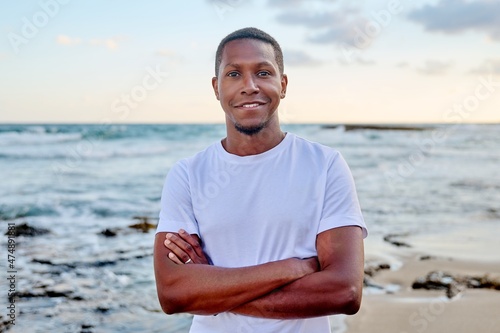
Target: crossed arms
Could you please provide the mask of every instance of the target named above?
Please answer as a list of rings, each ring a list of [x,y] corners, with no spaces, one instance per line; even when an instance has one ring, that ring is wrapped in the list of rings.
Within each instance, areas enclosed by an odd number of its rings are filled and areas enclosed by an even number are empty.
[[[158,297],[163,310],[169,314],[185,312],[202,315],[210,315],[228,311],[239,314],[264,318],[287,319],[308,318],[336,314],[353,314],[357,312],[361,302],[364,255],[362,229],[356,226],[347,226],[331,229],[320,233],[316,238],[317,258],[300,259],[292,258],[253,266],[238,268],[226,268],[208,265],[198,238],[183,232],[176,234],[161,232],[156,235],[154,249],[154,263]],[[191,257],[195,264],[181,264]]]

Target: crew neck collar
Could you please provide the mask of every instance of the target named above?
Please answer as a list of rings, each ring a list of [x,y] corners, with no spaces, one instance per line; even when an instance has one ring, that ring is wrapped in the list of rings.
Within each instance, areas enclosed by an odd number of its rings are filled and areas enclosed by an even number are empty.
[[[274,157],[279,154],[288,147],[291,143],[293,134],[285,132],[285,136],[279,144],[272,148],[264,152],[257,154],[253,155],[241,156],[227,152],[223,146],[221,140],[215,145],[219,153],[222,158],[231,162],[254,162],[263,160]]]

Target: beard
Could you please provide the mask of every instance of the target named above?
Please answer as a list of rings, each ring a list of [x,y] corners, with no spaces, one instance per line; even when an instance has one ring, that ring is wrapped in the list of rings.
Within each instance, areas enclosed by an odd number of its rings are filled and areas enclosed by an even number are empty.
[[[265,128],[267,127],[268,121],[267,121],[254,126],[244,126],[238,123],[234,124],[236,130],[241,133],[246,135],[251,136],[255,135],[259,133]]]

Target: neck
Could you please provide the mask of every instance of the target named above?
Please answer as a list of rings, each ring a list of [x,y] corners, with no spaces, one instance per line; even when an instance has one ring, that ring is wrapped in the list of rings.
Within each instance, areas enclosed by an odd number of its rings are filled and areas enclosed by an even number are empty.
[[[270,123],[258,133],[251,135],[244,134],[237,131],[232,123],[227,125],[227,137],[222,140],[222,144],[226,151],[232,154],[240,156],[256,155],[267,151],[278,145],[285,137],[285,133],[282,132],[278,121]]]

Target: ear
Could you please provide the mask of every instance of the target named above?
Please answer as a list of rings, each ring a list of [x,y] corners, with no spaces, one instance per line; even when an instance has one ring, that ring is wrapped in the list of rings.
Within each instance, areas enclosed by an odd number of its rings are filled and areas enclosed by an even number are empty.
[[[220,100],[219,97],[218,83],[218,79],[217,77],[213,77],[212,80],[212,84],[215,95],[217,100]]]
[[[280,97],[281,99],[285,98],[286,94],[287,87],[288,83],[288,78],[286,74],[283,74],[281,78],[281,90]]]

